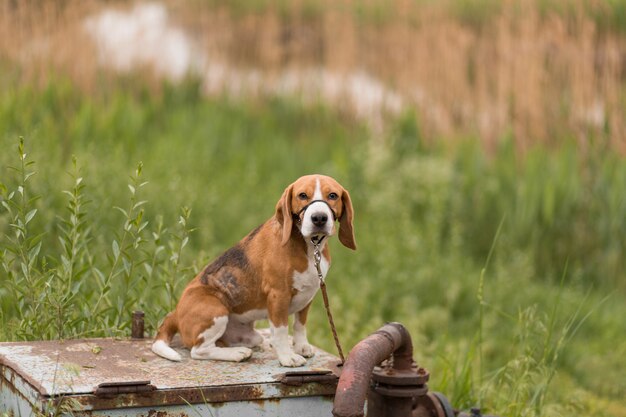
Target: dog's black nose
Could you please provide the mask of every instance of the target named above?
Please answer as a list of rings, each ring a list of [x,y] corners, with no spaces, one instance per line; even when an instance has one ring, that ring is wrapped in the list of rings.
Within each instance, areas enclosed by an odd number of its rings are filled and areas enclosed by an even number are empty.
[[[328,219],[327,213],[323,213],[319,212],[321,213],[316,213],[312,214],[311,219],[312,223],[316,226],[321,227],[325,225]]]

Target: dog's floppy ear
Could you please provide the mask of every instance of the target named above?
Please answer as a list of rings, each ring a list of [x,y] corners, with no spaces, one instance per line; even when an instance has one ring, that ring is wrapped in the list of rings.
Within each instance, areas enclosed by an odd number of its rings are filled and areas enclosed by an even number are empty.
[[[282,227],[282,238],[281,242],[284,246],[288,241],[290,237],[293,224],[293,220],[291,208],[291,204],[293,184],[286,189],[278,202],[276,206],[276,218]]]
[[[339,220],[340,227],[338,236],[341,243],[345,246],[353,250],[356,250],[356,245],[353,228],[353,222],[354,212],[350,196],[347,190],[343,189],[342,197],[343,211]]]

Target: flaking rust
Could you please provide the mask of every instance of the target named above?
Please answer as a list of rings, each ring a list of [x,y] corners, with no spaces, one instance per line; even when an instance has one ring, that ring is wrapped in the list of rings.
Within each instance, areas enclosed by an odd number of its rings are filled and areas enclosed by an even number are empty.
[[[243,401],[280,401],[285,398],[320,397],[326,403],[334,394],[339,373],[338,358],[318,349],[305,367],[297,369],[301,372],[299,383],[288,385],[280,381],[295,369],[281,367],[267,340],[268,331],[262,332],[267,341],[247,362],[239,363],[191,360],[187,349],[174,346],[184,359],[180,362],[172,362],[154,355],[150,350],[151,340],[145,339],[126,340],[102,339],[32,342],[0,343],[0,367],[4,376],[0,384],[0,409],[5,397],[19,397],[22,403],[29,403],[35,409],[41,409],[46,402],[59,403],[61,398],[76,411],[114,410],[121,408],[134,408],[146,410],[142,415],[147,415],[147,411],[169,406],[183,407],[196,404],[213,404],[217,407],[230,402]]]

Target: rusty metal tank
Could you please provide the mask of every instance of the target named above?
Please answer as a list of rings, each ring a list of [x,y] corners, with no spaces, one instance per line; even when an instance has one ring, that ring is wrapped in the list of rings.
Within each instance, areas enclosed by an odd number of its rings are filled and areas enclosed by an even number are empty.
[[[86,416],[201,416],[224,417],[263,416],[330,416],[339,373],[339,358],[315,348],[315,356],[308,360],[305,368],[282,368],[269,346],[266,333],[266,343],[255,352],[250,360],[240,363],[191,360],[187,349],[178,349],[184,361],[175,363],[154,355],[150,350],[151,339],[101,339],[0,343],[0,416],[4,412],[10,416],[61,415]]]

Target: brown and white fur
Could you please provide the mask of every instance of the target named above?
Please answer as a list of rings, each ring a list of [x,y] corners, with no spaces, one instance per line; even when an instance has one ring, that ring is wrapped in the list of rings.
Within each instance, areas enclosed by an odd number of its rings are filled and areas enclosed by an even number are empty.
[[[231,361],[241,361],[252,356],[251,348],[261,344],[264,338],[253,328],[256,320],[268,318],[271,330],[271,343],[282,366],[295,367],[304,365],[307,357],[313,356],[313,351],[308,341],[305,326],[310,305],[319,287],[319,281],[313,258],[313,245],[310,239],[323,237],[321,267],[324,278],[329,268],[331,260],[326,238],[336,234],[335,215],[339,222],[339,240],[346,248],[356,249],[353,228],[353,209],[349,193],[331,177],[319,175],[308,175],[300,178],[286,188],[276,206],[274,215],[200,272],[185,288],[175,310],[167,315],[152,346],[152,351],[158,355],[174,361],[180,361],[182,356],[168,345],[176,333],[180,334],[183,344],[191,350],[191,358]],[[288,340],[288,321],[292,313],[295,317],[293,328],[293,348]]]

